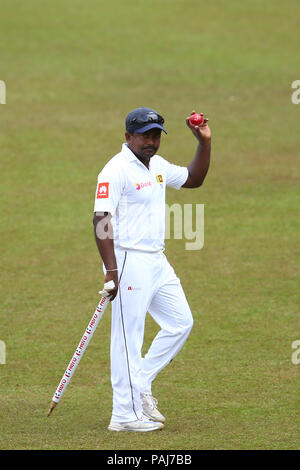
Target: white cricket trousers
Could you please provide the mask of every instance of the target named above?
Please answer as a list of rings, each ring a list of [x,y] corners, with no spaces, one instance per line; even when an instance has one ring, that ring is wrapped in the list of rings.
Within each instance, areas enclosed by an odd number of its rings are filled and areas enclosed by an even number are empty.
[[[142,417],[142,407],[140,393],[151,393],[151,385],[157,375],[174,357],[179,351],[185,342],[193,326],[193,318],[183,290],[179,280],[163,252],[143,252],[135,250],[127,250],[115,249],[119,273],[119,288],[118,293],[112,304],[111,337],[111,379],[113,391],[113,399],[112,422],[130,422]],[[145,322],[147,311],[161,328],[143,359],[142,356]]]

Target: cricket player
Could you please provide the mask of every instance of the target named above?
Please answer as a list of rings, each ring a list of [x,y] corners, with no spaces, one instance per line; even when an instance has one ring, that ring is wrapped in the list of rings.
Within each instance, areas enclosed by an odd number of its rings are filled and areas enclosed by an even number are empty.
[[[94,227],[96,243],[103,262],[104,282],[114,280],[115,286],[110,298],[112,305],[111,332],[111,379],[113,391],[112,415],[108,429],[112,431],[125,431],[144,432],[158,430],[164,426],[165,418],[157,407],[157,401],[152,395],[152,383],[159,372],[176,356],[188,337],[193,325],[193,318],[180,281],[164,254],[165,212],[165,194],[167,186],[177,189],[184,188],[197,188],[202,185],[209,168],[211,147],[211,132],[205,117],[199,126],[192,125],[187,117],[185,122],[198,142],[195,157],[187,167],[172,164],[157,154],[162,132],[167,133],[163,125],[165,120],[153,109],[142,107],[130,112],[126,118],[125,142],[118,154],[109,160],[98,176],[94,208]],[[145,320],[148,311],[160,328],[147,353],[142,358]]]

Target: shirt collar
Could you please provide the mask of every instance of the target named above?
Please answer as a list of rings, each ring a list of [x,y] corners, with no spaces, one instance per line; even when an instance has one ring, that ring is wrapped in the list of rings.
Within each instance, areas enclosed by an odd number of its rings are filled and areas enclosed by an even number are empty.
[[[128,161],[134,161],[138,160],[136,156],[134,154],[129,148],[127,144],[128,143],[123,143],[122,148],[122,153]]]
[[[142,165],[143,168],[147,169],[144,164],[140,161],[130,149],[127,143],[123,143],[122,145],[122,149],[121,151],[122,153],[128,161],[135,161],[137,164]],[[151,163],[151,158],[150,161],[149,169],[150,171]]]

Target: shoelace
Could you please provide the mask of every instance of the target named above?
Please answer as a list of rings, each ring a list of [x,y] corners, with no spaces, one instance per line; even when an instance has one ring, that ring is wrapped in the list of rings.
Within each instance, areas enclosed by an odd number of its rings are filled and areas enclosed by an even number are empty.
[[[156,409],[158,404],[158,400],[154,397],[151,395],[145,394],[143,397],[147,400],[147,404],[149,405],[151,409]]]

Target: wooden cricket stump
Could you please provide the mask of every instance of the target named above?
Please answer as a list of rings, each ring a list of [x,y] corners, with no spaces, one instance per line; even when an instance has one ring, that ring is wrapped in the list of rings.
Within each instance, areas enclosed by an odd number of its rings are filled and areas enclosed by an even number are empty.
[[[53,401],[52,401],[48,412],[47,417],[49,417],[55,407],[56,407],[57,403]]]

